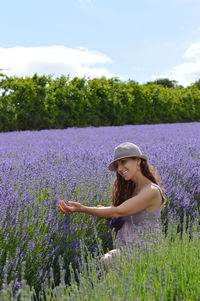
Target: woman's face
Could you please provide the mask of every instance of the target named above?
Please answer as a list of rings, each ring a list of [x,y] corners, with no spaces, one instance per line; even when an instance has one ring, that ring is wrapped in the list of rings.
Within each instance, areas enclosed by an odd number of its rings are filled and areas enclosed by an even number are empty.
[[[117,171],[124,179],[128,181],[129,180],[133,179],[137,173],[140,169],[140,165],[141,159],[139,158],[122,158],[124,159],[117,160],[115,163],[117,170]]]

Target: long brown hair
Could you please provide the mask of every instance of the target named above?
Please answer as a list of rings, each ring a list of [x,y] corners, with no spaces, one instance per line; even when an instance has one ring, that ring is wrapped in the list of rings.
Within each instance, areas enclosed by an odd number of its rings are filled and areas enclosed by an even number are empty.
[[[128,199],[132,197],[135,189],[135,184],[132,180],[126,181],[117,171],[115,180],[112,187],[112,191],[111,204],[114,206],[118,206]],[[154,168],[145,160],[141,159],[140,169],[141,169],[142,174],[152,182],[160,186],[161,189],[163,193],[164,199],[165,200],[164,188],[161,180]],[[135,158],[136,157],[132,158],[135,159]]]

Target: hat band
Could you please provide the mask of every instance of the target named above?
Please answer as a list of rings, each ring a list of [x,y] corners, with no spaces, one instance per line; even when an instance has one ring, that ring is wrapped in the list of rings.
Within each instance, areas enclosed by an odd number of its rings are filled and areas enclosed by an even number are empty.
[[[115,157],[114,160],[115,161],[121,158],[130,157],[139,157],[143,155],[141,154],[136,154],[134,155],[133,153],[130,153],[126,154],[122,155],[122,154]]]

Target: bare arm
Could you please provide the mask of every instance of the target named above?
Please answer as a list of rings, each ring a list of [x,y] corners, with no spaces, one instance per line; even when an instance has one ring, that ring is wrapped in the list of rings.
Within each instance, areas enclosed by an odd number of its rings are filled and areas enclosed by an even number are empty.
[[[154,205],[158,204],[158,200],[160,200],[160,206],[162,202],[160,193],[157,188],[153,187],[147,187],[149,188],[145,188],[141,193],[136,196],[129,199],[123,203],[118,207],[119,209],[119,216],[126,216],[130,215],[135,214]]]
[[[64,213],[68,213],[79,212],[87,214],[92,215],[103,218],[110,218],[116,216],[117,212],[117,207],[110,207],[112,206],[106,207],[102,206],[102,207],[99,206],[95,207],[91,207],[85,206],[77,202],[72,202],[70,201],[68,202],[69,206],[63,201],[60,201],[59,204],[59,210]]]
[[[149,187],[148,187],[140,194],[127,200],[119,206],[115,207],[114,206],[104,207],[88,207],[76,202],[68,202],[69,206],[63,201],[60,201],[59,206],[59,210],[64,213],[68,213],[79,212],[103,218],[110,218],[114,217],[117,218],[119,217],[131,215],[141,211],[151,206],[156,198],[158,197],[159,191],[156,189]]]

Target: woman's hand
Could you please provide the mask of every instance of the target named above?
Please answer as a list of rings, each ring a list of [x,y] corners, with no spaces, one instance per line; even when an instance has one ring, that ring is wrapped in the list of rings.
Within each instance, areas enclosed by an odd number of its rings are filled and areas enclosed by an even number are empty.
[[[61,200],[60,202],[59,200],[59,207],[58,205],[60,212],[66,213],[81,212],[83,208],[83,205],[77,202],[74,202],[70,201],[67,203],[71,206],[68,206],[65,202]]]

